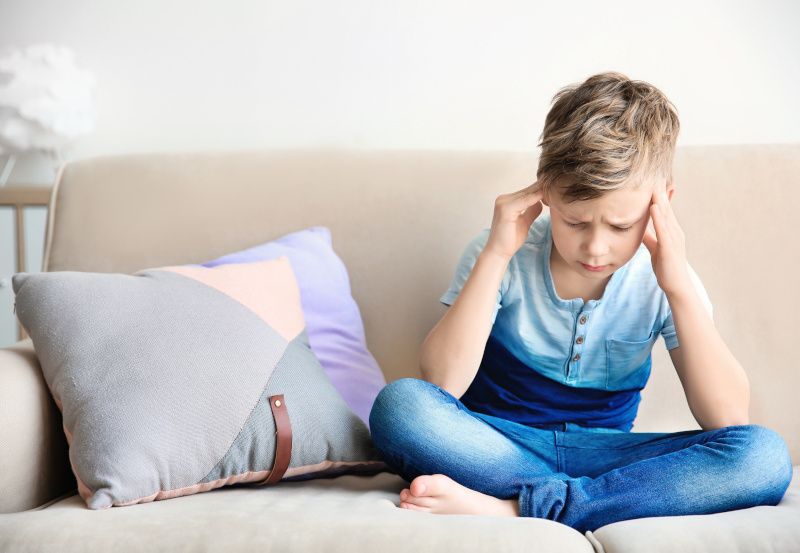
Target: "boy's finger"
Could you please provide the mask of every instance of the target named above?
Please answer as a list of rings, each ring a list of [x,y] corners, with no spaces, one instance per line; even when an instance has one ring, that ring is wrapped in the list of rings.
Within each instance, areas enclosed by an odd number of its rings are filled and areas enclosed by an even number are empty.
[[[653,206],[651,214],[651,219],[658,238],[662,242],[666,245],[671,244],[671,238],[670,229],[664,213],[660,208],[660,206]]]
[[[536,193],[518,197],[512,200],[511,205],[515,211],[521,214],[527,210],[535,208],[531,207],[539,203],[541,199]]]
[[[657,239],[651,231],[647,229],[643,237],[643,243],[650,253],[651,257],[655,254],[655,250],[657,243]]]
[[[673,225],[678,226],[677,218],[671,204],[666,192],[661,192],[661,201],[662,211],[664,214],[666,219]]]
[[[520,213],[520,218],[526,226],[530,227],[533,222],[538,216],[542,211],[535,206],[526,208],[523,212]]]
[[[656,232],[654,225],[652,215],[648,218],[648,222],[646,228],[646,232],[648,232],[652,235],[655,236]]]

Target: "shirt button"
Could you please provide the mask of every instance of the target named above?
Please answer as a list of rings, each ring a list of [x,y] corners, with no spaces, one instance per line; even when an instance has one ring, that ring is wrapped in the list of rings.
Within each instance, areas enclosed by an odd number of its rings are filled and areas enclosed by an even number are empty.
[[[584,340],[583,336],[579,336],[576,340],[577,345],[578,344],[582,344]]]
[[[584,315],[585,316],[581,316],[580,320],[579,318],[579,323],[581,324],[585,324],[587,319],[588,318]]]
[[[573,361],[578,361],[580,358],[580,354],[576,354],[573,358]]]

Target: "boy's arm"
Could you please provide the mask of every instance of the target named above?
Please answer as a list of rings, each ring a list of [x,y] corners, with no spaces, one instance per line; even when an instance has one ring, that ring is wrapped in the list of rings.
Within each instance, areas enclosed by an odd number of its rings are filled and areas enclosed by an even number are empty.
[[[537,182],[515,192],[498,196],[495,202],[492,224],[485,244],[477,255],[469,274],[450,308],[430,332],[423,343],[420,356],[420,368],[424,379],[443,388],[457,398],[461,397],[470,386],[478,371],[492,326],[500,288],[510,260],[525,242],[534,221],[542,211],[543,206],[541,202],[543,194]]]
[[[478,256],[472,269],[458,296],[439,322],[432,329],[422,344],[420,359],[420,367],[423,379],[439,386],[458,398],[466,392],[477,374],[493,323],[492,316],[497,300],[498,291],[510,259],[485,248]]]
[[[724,343],[692,282],[692,272],[686,259],[685,234],[679,224],[670,202],[676,190],[670,183],[653,188],[650,213],[655,233],[647,228],[642,240],[649,251],[658,283],[668,299],[679,346],[670,350],[671,357],[684,389],[691,412],[702,428],[708,430],[726,426],[748,424],[750,392],[748,379],[744,370]]]
[[[743,368],[730,351],[714,325],[713,321],[694,288],[689,286],[680,292],[667,294],[678,339],[679,346],[668,351],[683,386],[691,412],[703,430],[708,430],[727,426],[749,424],[749,413],[750,391],[748,378]]]

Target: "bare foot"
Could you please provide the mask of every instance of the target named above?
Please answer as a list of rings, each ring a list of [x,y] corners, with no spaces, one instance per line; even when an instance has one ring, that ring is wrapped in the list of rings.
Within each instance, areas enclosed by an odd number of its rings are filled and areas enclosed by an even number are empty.
[[[468,488],[460,484],[443,474],[417,476],[411,483],[410,487],[402,490],[400,494],[400,507],[408,509],[441,514],[472,514],[498,516],[519,516],[518,501],[514,499],[503,500]]]

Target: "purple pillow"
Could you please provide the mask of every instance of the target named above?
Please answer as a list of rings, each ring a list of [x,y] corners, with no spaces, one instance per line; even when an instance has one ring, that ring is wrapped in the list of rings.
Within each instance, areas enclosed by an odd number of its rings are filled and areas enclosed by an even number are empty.
[[[375,359],[367,349],[363,324],[358,306],[351,294],[349,278],[345,265],[333,250],[330,230],[320,225],[288,234],[273,241],[227,255],[200,265],[209,268],[224,264],[254,262],[288,256],[300,290],[301,302],[311,349],[318,359],[329,379],[353,412],[369,427],[369,414],[377,394],[386,384],[385,378]]]

